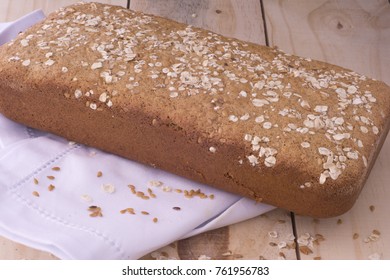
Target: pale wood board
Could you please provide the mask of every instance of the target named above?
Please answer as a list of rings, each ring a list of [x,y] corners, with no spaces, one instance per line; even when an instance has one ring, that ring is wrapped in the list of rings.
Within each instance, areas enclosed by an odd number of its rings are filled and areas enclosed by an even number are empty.
[[[290,213],[284,210],[278,209],[274,210],[255,218],[232,225],[201,234],[187,239],[178,241],[147,255],[142,259],[208,259],[229,260],[236,259],[245,260],[268,259],[296,259],[295,245],[291,222]]]
[[[51,12],[59,8],[64,6],[69,5],[76,3],[81,2],[80,0],[0,0],[0,22],[7,21],[12,21],[17,19],[37,9],[42,9],[46,15]],[[127,3],[127,0],[84,0],[84,2],[98,2],[121,6],[126,7]]]
[[[283,0],[279,1],[263,0],[269,40],[271,45],[276,46],[286,52],[325,61],[345,67],[350,68],[359,73],[383,80],[389,84],[390,78],[388,72],[390,61],[390,3],[386,0],[371,1],[357,0],[346,0],[342,1],[332,0],[301,0],[293,1]]]
[[[330,62],[349,68],[374,78],[380,79],[390,84],[390,27],[390,5],[387,0],[369,1],[326,1],[322,0],[310,1],[303,0],[297,1],[283,1],[264,0],[264,5],[267,28],[270,44],[276,46],[287,52]],[[385,259],[390,259],[390,219],[388,215],[390,211],[390,190],[387,186],[390,182],[390,136],[383,147],[366,185],[353,209],[342,216],[330,219],[315,220],[305,217],[296,217],[297,238],[308,235],[322,234],[325,239],[320,244],[311,248],[312,252],[306,255],[301,251],[300,258],[305,259],[311,259],[318,256],[324,259],[366,259],[378,257]],[[364,240],[371,235],[373,230],[380,231],[380,237],[375,241],[365,242]],[[375,210],[370,210],[370,205],[375,206]]]
[[[34,249],[12,241],[0,236],[0,260],[16,260],[37,259],[48,260],[57,259],[55,256],[49,253]]]
[[[165,258],[188,259],[196,259],[204,257],[218,259],[276,259],[280,258],[295,259],[296,255],[294,249],[280,248],[276,245],[285,239],[287,243],[292,243],[292,226],[290,217],[288,212],[276,209],[265,215],[234,225],[173,243],[143,258],[146,259]],[[160,15],[208,29],[229,36],[264,44],[265,39],[259,1],[248,1],[244,4],[239,1],[187,1],[179,5],[179,1],[137,1],[133,0],[131,8]],[[0,259],[24,258],[49,259],[53,257],[49,254],[26,247],[1,238]],[[14,4],[9,0],[7,16],[2,18],[17,18],[13,11],[18,9],[9,8]],[[29,9],[41,8],[45,6],[44,2],[40,5],[36,4]],[[278,237],[270,237],[269,232],[276,232]],[[30,10],[24,10],[21,15]],[[166,7],[174,7],[174,10]]]
[[[197,1],[189,0],[131,0],[130,5],[130,9],[157,15],[195,26],[207,29],[223,35],[261,44],[265,44],[265,39],[262,18],[260,0],[248,0],[244,1],[236,0],[201,0]]]

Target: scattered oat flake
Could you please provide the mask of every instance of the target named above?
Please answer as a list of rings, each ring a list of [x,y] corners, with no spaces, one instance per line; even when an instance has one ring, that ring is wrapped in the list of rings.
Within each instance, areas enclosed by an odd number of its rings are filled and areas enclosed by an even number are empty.
[[[48,60],[44,63],[44,64],[48,66],[52,66],[55,62],[54,60],[50,59]]]
[[[25,39],[22,39],[20,42],[20,44],[24,47],[28,46],[29,44],[29,40]]]
[[[232,251],[231,252],[230,250],[226,252],[221,254],[221,256],[231,256],[233,254]]]
[[[37,191],[33,191],[32,194],[33,195],[37,197],[41,196],[40,195]]]
[[[355,240],[359,238],[359,234],[358,233],[354,233],[352,238]]]
[[[273,238],[277,238],[278,237],[278,233],[275,231],[272,231],[268,232],[269,237]]]
[[[158,218],[154,217],[156,218],[153,218],[153,222],[156,223],[158,222]]]
[[[49,191],[53,191],[55,188],[55,186],[51,184],[48,186],[48,189]]]
[[[153,187],[159,187],[163,185],[163,182],[154,180],[150,181],[149,180],[149,185]]]
[[[370,205],[369,208],[369,209],[372,213],[375,209],[375,206],[374,205]]]
[[[115,186],[111,184],[107,183],[105,185],[104,183],[101,187],[102,190],[107,193],[111,193],[110,194],[115,192]]]
[[[33,177],[33,181],[35,185],[38,185],[39,183],[38,179],[34,178]]]
[[[27,67],[28,66],[31,64],[31,60],[27,59],[28,60],[24,60],[22,63],[22,65]]]
[[[263,124],[263,128],[266,129],[270,129],[272,127],[272,123],[270,122],[264,122]]]
[[[91,69],[93,70],[98,69],[103,67],[103,66],[102,62],[96,62],[92,64]]]
[[[370,254],[368,257],[368,259],[373,260],[380,260],[381,259],[381,255],[378,253],[372,253],[374,254]]]
[[[309,148],[310,147],[310,143],[308,142],[302,142],[301,145],[303,148]]]
[[[268,156],[270,157],[266,157],[264,163],[267,167],[273,167],[276,163],[276,158],[273,156]]]
[[[228,119],[230,120],[228,121],[237,122],[238,121],[238,117],[234,115],[229,115]]]
[[[92,202],[92,199],[89,195],[85,194],[83,195],[81,195],[81,199],[84,201],[88,202]]]
[[[342,219],[338,219],[337,222],[338,226],[339,225],[343,223]]]
[[[76,89],[74,94],[75,96],[75,98],[80,98],[82,95],[82,91],[78,89]]]
[[[60,171],[61,170],[60,167],[56,167],[58,166],[54,167],[51,169],[54,171]]]
[[[54,180],[56,178],[54,176],[50,175],[46,177],[50,180]]]
[[[282,241],[278,243],[278,248],[281,249],[286,248],[287,247],[287,243],[284,241]]]
[[[178,211],[182,210],[180,209],[182,208],[175,206],[177,207],[173,207],[172,209]]]
[[[149,215],[150,213],[146,211],[141,211],[141,214],[145,215]]]
[[[102,177],[103,173],[100,171],[97,172],[97,177]]]
[[[177,92],[170,92],[169,96],[171,97],[169,98],[175,98],[179,96],[179,93]]]

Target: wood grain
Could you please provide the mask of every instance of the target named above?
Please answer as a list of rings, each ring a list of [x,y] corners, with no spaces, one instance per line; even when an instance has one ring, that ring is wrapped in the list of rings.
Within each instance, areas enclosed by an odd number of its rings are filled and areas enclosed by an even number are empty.
[[[380,79],[390,84],[390,24],[390,4],[387,0],[369,1],[352,0],[340,1],[327,1],[323,0],[309,1],[280,1],[264,0],[265,16],[270,43],[290,53],[322,60],[341,65],[374,78]],[[364,259],[375,258],[390,259],[390,225],[388,215],[390,211],[390,190],[388,186],[390,179],[390,137],[388,137],[366,184],[356,204],[351,211],[339,217],[330,219],[316,220],[305,217],[296,217],[298,244],[301,248],[299,256],[303,259],[321,258],[326,259]],[[373,235],[373,231],[380,232],[379,236]]]
[[[11,21],[15,20],[24,15],[37,9],[41,9],[47,14],[61,7],[79,2],[79,0],[19,0],[0,0],[0,21]],[[94,0],[93,2],[99,2],[104,3],[126,7],[127,3],[127,0]],[[91,0],[86,0],[83,2],[92,2]]]
[[[283,0],[279,1],[263,0],[270,44],[278,47],[287,52],[325,61],[349,68],[361,73],[390,83],[390,75],[388,75],[388,66],[390,62],[390,3],[385,0],[372,1],[356,0],[346,0],[342,1],[332,0],[321,0],[309,1],[305,0],[291,1]]]
[[[183,240],[178,241],[147,255],[142,259],[209,259],[228,260],[239,259],[244,260],[267,259],[296,259],[294,237],[292,231],[292,225],[289,212],[283,210],[277,209],[270,212],[249,220],[226,227],[208,232]]]
[[[13,242],[0,236],[0,260],[9,260],[32,259],[42,259],[46,260],[57,259],[55,256],[49,253],[34,249],[31,248],[18,243]]]
[[[137,10],[156,15],[168,18],[195,26],[204,28],[226,36],[232,37],[261,44],[265,44],[265,40],[264,33],[261,10],[260,1],[256,0],[248,0],[244,1],[236,0],[201,0],[197,1],[189,0],[132,0],[130,3],[130,9]]]

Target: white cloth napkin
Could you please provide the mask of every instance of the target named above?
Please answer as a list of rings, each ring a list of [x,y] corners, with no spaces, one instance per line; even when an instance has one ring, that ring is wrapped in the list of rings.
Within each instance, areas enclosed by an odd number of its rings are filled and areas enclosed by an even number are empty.
[[[0,115],[0,235],[38,249],[48,251],[63,259],[136,259],[173,241],[216,228],[254,217],[274,208],[185,179],[175,175],[81,145],[69,142],[59,137],[43,133],[16,123]],[[201,199],[198,195],[191,198],[185,197],[184,190],[199,190],[209,197]],[[89,206],[101,207],[102,216],[90,217]],[[134,185],[136,192],[141,191],[150,199],[144,199],[134,194],[128,185]],[[135,214],[127,213],[121,214],[120,210],[133,207]],[[48,185],[56,186],[54,190],[49,191]],[[85,201],[85,195],[89,196],[93,201]],[[96,176],[100,170],[102,177]],[[149,188],[156,197],[150,195]],[[32,193],[37,191],[39,198]],[[115,188],[113,193],[106,192]],[[59,166],[60,170],[52,170]],[[184,191],[179,194],[178,189]],[[210,198],[211,193],[215,198]],[[157,217],[157,222],[152,220]]]

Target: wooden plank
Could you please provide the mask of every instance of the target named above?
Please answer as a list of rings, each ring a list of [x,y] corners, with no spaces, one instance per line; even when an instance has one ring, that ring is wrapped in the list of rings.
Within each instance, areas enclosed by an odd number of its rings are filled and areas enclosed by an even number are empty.
[[[384,0],[373,1],[355,0],[338,1],[334,0],[320,0],[310,1],[306,0],[292,1],[283,0],[279,1],[264,0],[265,14],[270,44],[278,47],[287,52],[325,61],[349,68],[361,73],[390,83],[390,76],[387,71],[390,60],[390,16],[390,6],[388,1]]]
[[[261,44],[265,44],[265,41],[260,2],[259,0],[249,0],[245,1],[235,0],[202,0],[198,1],[188,0],[132,0],[130,3],[130,9],[141,11],[151,14],[157,15],[195,26],[204,28],[226,36],[229,36],[244,40]]]
[[[79,2],[79,0],[58,0],[54,1],[50,0],[0,0],[0,22],[9,21],[13,21],[26,14],[37,9],[42,9],[47,14],[61,7]],[[127,0],[96,0],[93,2],[98,2],[121,6],[126,7],[127,4]],[[83,2],[92,2],[92,0],[87,0]]]
[[[0,260],[8,260],[31,259],[45,259],[43,260],[57,259],[56,257],[49,253],[37,250],[31,248],[11,241],[0,236]]]
[[[221,259],[277,259],[281,258],[292,259],[296,258],[292,240],[292,226],[288,211],[275,210],[267,214],[235,225],[220,229],[184,240],[176,242],[144,257],[144,259],[169,258],[184,259],[210,258]],[[236,0],[226,1],[140,1],[132,0],[131,8],[168,17],[217,32],[224,35],[258,43],[265,44],[263,25],[261,14],[260,1],[254,0],[244,2]],[[41,252],[23,247],[2,239],[3,248],[9,248],[0,252],[0,258],[18,258],[16,251],[24,251],[20,258],[50,258]],[[8,20],[19,17],[18,10],[10,7],[12,1],[6,1],[0,5],[9,12],[2,17]],[[31,10],[45,5],[33,4]],[[285,247],[283,241],[290,245]],[[27,10],[20,14],[27,13]]]
[[[371,1],[350,0],[344,1],[307,0],[293,1],[280,0],[282,1],[264,0],[265,14],[270,43],[290,53],[301,55],[331,62],[384,81],[390,84],[389,68],[390,56],[390,6],[387,0]],[[390,179],[390,137],[388,137],[379,156],[366,185],[353,209],[342,216],[330,219],[315,220],[305,217],[296,217],[297,236],[300,242],[301,251],[300,255],[302,259],[320,258],[325,259],[364,259],[375,258],[390,259],[390,223],[388,217],[390,210],[390,190],[388,186]]]
[[[243,260],[266,259],[296,259],[295,247],[291,221],[289,212],[279,209],[277,209],[270,212],[249,220],[201,234],[187,239],[178,241],[147,255],[142,259],[211,259],[226,260],[239,259]]]

